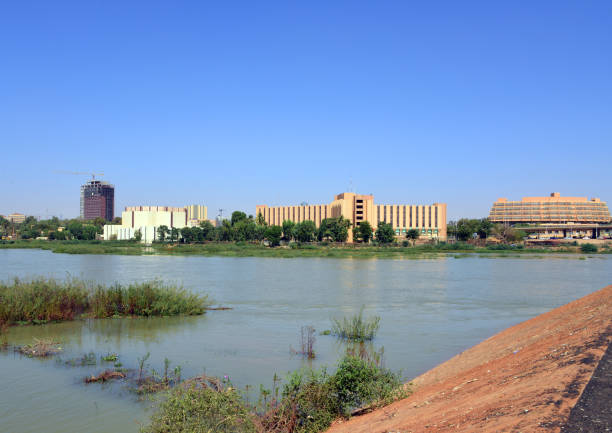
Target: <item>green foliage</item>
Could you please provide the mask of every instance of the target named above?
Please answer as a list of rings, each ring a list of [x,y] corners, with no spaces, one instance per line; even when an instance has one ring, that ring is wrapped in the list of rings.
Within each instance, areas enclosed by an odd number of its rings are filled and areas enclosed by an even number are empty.
[[[240,396],[234,389],[230,388],[218,391],[208,387],[193,387],[186,388],[179,386],[172,391],[167,399],[161,404],[159,409],[152,417],[150,425],[142,428],[141,433],[256,433],[256,429],[252,414],[242,400]]]
[[[582,253],[597,253],[598,249],[599,248],[595,245],[590,243],[586,243],[581,245],[580,249]]]
[[[386,369],[381,368],[374,363],[354,356],[346,356],[340,363],[336,372],[330,379],[331,387],[339,407],[339,412],[345,416],[349,416],[352,410],[374,403],[387,404],[395,399],[401,386],[401,381],[399,376]]]
[[[137,229],[134,233],[134,239],[136,242],[140,242],[142,239],[142,233],[140,229]]]
[[[369,243],[373,236],[373,229],[368,221],[364,221],[354,228],[354,239],[360,241],[364,243]]]
[[[346,242],[348,235],[348,230],[350,226],[350,221],[341,216],[337,218],[327,218],[321,221],[321,224],[318,231],[318,240],[330,240],[334,242]]]
[[[16,279],[8,284],[0,283],[0,323],[40,323],[71,320],[83,314],[90,315],[97,318],[110,317],[117,315],[153,316],[188,315],[203,314],[209,303],[207,297],[193,294],[183,289],[164,285],[157,281],[140,283],[123,286],[118,284],[108,287],[100,285],[92,286],[78,279],[72,279],[65,281],[58,281],[51,279],[40,278],[27,281]]]
[[[169,232],[169,230],[167,226],[165,225],[160,225],[157,229],[157,234],[158,240],[163,242],[168,234]]]
[[[280,245],[280,242],[282,234],[282,227],[273,225],[269,226],[266,230],[266,237],[269,242],[270,242],[270,246],[276,246]]]
[[[412,240],[413,242],[413,243],[419,238],[420,234],[418,230],[416,229],[409,229],[406,233],[406,238]]]
[[[317,230],[314,222],[310,220],[306,220],[295,225],[294,230],[294,236],[297,241],[302,242],[312,242],[315,238]]]
[[[289,220],[285,220],[282,224],[283,239],[288,242],[292,240],[294,236],[295,223],[293,221]]]
[[[374,316],[366,319],[363,315],[364,307],[362,306],[358,314],[353,315],[349,317],[344,317],[341,319],[332,318],[332,333],[341,338],[354,341],[359,341],[372,340],[378,331],[380,324],[380,316]]]
[[[326,430],[337,417],[349,417],[353,410],[363,408],[375,408],[407,395],[405,391],[400,377],[368,360],[348,355],[340,361],[336,373],[330,376],[325,368],[319,370],[303,369],[289,374],[282,391],[282,399],[271,407],[260,419],[265,432],[284,433],[316,433]]]
[[[247,214],[241,211],[234,211],[231,216],[231,225],[234,226],[239,222],[242,221],[247,220]]]
[[[395,238],[395,232],[391,224],[381,222],[378,226],[376,233],[376,239],[379,243],[384,244],[388,244],[393,242]]]

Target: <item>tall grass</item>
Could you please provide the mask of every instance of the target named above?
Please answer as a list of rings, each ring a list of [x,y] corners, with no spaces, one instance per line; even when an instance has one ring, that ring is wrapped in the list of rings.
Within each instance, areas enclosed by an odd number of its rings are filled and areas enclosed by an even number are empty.
[[[210,303],[206,295],[202,296],[191,293],[181,288],[165,285],[157,280],[126,285],[115,284],[111,286],[93,285],[75,278],[64,281],[42,278],[23,280],[17,278],[8,283],[0,282],[0,323],[10,324],[21,323],[36,324],[57,321],[72,320],[82,315],[98,318],[112,317],[117,315],[152,316],[192,315],[203,314]]]
[[[341,338],[353,341],[361,341],[372,340],[378,331],[380,324],[380,316],[375,316],[367,318],[363,316],[364,307],[362,306],[358,314],[340,319],[332,318],[332,328],[331,333]]]

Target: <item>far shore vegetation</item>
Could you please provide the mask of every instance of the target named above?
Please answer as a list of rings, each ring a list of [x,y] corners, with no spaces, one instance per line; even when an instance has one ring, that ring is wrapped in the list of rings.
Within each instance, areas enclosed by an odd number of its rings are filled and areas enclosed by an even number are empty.
[[[100,218],[90,221],[49,219],[38,221],[32,217],[27,217],[23,223],[16,225],[0,218],[0,231],[3,237],[0,241],[0,249],[13,248],[36,248],[50,250],[57,253],[80,254],[113,254],[126,255],[171,254],[242,257],[279,257],[283,258],[304,257],[355,258],[414,258],[424,255],[435,255],[461,253],[496,253],[502,255],[509,253],[579,253],[583,254],[612,253],[611,245],[579,244],[575,241],[553,242],[548,245],[530,245],[524,241],[526,234],[520,229],[492,223],[485,219],[464,219],[448,223],[448,234],[453,242],[444,242],[423,237],[419,230],[411,229],[399,237],[389,224],[381,223],[375,231],[366,221],[353,228],[355,243],[347,243],[351,223],[342,217],[324,219],[318,229],[313,221],[295,222],[285,221],[279,226],[268,226],[260,215],[256,219],[237,210],[217,228],[208,221],[204,221],[198,226],[178,229],[161,226],[157,229],[157,240],[149,246],[139,242],[140,232],[136,232],[135,239],[125,241],[109,240],[96,240],[106,222]],[[120,224],[120,218],[116,219],[110,224]]]
[[[117,283],[109,286],[89,283],[75,278],[64,281],[44,278],[37,278],[28,280],[15,279],[10,282],[0,282],[0,326],[19,324],[40,324],[73,320],[79,318],[104,318],[126,316],[138,316],[143,317],[156,316],[203,315],[210,304],[206,295],[194,294],[182,288],[164,284],[157,280],[123,285]]]

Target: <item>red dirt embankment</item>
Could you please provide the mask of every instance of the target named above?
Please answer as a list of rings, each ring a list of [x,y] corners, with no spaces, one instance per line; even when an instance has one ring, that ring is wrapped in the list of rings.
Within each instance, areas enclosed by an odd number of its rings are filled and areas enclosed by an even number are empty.
[[[458,355],[413,380],[415,391],[410,397],[373,412],[332,426],[328,433],[392,432],[397,433],[420,432],[559,432],[584,389],[612,339],[612,285],[578,300],[507,329]]]

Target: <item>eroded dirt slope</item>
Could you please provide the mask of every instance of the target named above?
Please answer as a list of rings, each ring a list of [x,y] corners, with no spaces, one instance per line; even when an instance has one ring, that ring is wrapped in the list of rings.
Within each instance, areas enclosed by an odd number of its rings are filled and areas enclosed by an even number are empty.
[[[507,329],[458,355],[415,379],[415,392],[408,398],[374,412],[332,426],[328,433],[393,432],[558,432],[567,421],[571,410],[580,396],[612,339],[612,285],[588,296]]]

